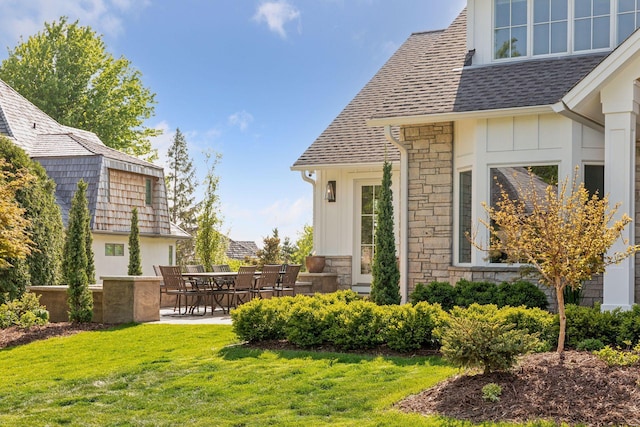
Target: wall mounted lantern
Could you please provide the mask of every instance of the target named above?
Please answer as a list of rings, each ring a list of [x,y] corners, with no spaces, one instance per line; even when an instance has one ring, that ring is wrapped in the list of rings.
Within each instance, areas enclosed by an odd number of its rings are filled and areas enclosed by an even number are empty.
[[[328,202],[335,202],[336,200],[336,181],[328,181],[326,189],[326,193],[325,198]]]

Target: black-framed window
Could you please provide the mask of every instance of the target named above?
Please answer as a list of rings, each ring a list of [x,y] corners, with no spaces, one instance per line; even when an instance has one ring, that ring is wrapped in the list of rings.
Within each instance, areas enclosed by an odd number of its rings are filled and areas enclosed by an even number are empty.
[[[105,246],[105,256],[124,256],[124,244],[110,243],[106,243]]]
[[[150,178],[146,178],[145,181],[145,203],[147,206],[151,206],[153,201],[153,196],[152,189],[153,191],[152,181]]]
[[[458,221],[459,219],[458,230],[459,234],[458,241],[458,261],[461,263],[471,263],[471,244],[467,235],[471,233],[472,227],[472,171],[464,171],[459,174],[459,208]]]

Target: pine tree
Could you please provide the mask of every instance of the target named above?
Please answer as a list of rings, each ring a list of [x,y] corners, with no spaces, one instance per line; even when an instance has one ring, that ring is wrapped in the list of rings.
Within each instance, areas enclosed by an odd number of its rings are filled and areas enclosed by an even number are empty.
[[[371,300],[380,305],[399,304],[401,300],[399,285],[400,274],[396,258],[391,182],[391,164],[385,160],[383,167],[383,176],[377,214],[377,223],[375,233],[375,246],[372,270]]]
[[[186,139],[178,127],[175,134],[172,144],[167,153],[168,161],[168,173],[166,179],[169,207],[170,220],[187,232],[193,235],[196,229],[197,221],[197,208],[194,195],[197,184],[192,160],[189,155]],[[179,241],[176,247],[176,259],[178,264],[186,263],[195,260],[194,239]]]
[[[278,264],[281,262],[281,246],[277,228],[273,228],[273,236],[268,236],[263,239],[263,248],[257,252],[258,262],[259,266]]]
[[[130,231],[129,238],[129,254],[128,275],[134,276],[138,276],[142,275],[142,271],[140,251],[138,217],[138,212],[135,206],[132,210]]]
[[[206,187],[204,200],[201,205],[201,209],[198,219],[198,225],[195,248],[198,261],[200,264],[204,265],[207,271],[211,271],[214,264],[225,264],[227,241],[220,230],[223,223],[220,214],[219,198],[217,194],[219,179],[215,174],[215,168],[220,158],[220,154],[215,154],[214,159],[205,178],[205,183]],[[211,154],[206,154],[208,164],[211,158]]]
[[[89,289],[89,282],[87,272],[88,265],[87,250],[87,225],[89,221],[89,212],[86,194],[87,184],[81,179],[78,183],[76,192],[73,197],[68,221],[67,235],[64,247],[63,268],[63,274],[64,280],[68,287],[69,320],[73,322],[90,322],[93,315],[93,304],[92,295]]]

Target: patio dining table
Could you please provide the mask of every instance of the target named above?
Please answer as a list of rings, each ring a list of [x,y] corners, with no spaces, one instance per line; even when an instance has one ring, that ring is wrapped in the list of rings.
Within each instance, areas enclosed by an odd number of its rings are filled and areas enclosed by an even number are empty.
[[[201,287],[210,291],[212,300],[212,313],[213,315],[214,304],[220,306],[224,313],[225,307],[223,303],[225,295],[229,298],[230,293],[232,293],[234,282],[238,275],[238,271],[230,271],[228,272],[183,272],[182,276],[186,282],[190,282],[192,286]],[[254,279],[260,278],[260,272],[257,270],[254,274]],[[229,305],[227,305],[227,310],[229,310]]]

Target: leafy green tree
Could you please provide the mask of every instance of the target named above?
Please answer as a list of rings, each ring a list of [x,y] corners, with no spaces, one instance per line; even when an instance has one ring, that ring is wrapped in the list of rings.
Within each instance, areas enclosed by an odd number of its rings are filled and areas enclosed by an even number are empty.
[[[375,233],[375,245],[372,269],[371,300],[380,305],[399,304],[401,300],[399,283],[400,275],[396,257],[391,182],[391,164],[385,160],[383,167],[383,176],[377,213],[377,223]]]
[[[257,252],[258,264],[261,267],[265,265],[274,264],[278,264],[282,262],[280,257],[282,252],[281,247],[281,242],[277,228],[274,228],[272,236],[268,236],[263,239],[263,248]]]
[[[138,276],[142,275],[142,271],[139,236],[138,217],[137,207],[132,209],[130,231],[128,245],[129,243],[129,252],[128,275],[133,276]]]
[[[108,146],[138,156],[148,155],[152,152],[149,138],[160,133],[156,130],[145,127],[144,122],[154,114],[155,95],[143,85],[141,72],[132,67],[130,61],[123,57],[115,58],[108,52],[102,38],[89,27],[80,26],[77,21],[69,24],[66,17],[62,17],[58,22],[46,23],[43,31],[39,32],[9,51],[9,55],[0,65],[0,78],[41,109],[62,124],[92,131]]]
[[[168,173],[166,179],[170,219],[174,223],[192,235],[196,233],[196,226],[198,221],[197,206],[195,202],[195,192],[197,185],[193,163],[188,151],[187,141],[178,127],[175,134],[173,141],[167,153],[168,161],[167,169]],[[176,249],[176,258],[178,264],[186,263],[195,260],[195,243],[193,239],[178,242]]]
[[[9,260],[13,258],[20,259],[24,259],[30,253],[33,242],[30,240],[28,228],[31,222],[24,215],[25,210],[20,205],[16,199],[16,193],[21,186],[27,185],[32,178],[28,172],[20,171],[14,174],[1,168],[5,166],[5,160],[0,158],[0,268],[7,268],[11,267]]]
[[[517,187],[519,198],[511,198],[505,189],[501,188],[500,199],[494,207],[483,205],[490,219],[479,221],[490,231],[490,245],[487,249],[472,237],[472,244],[481,250],[500,251],[506,254],[508,262],[525,263],[539,274],[540,282],[555,289],[559,319],[558,354],[564,351],[566,328],[566,318],[564,292],[566,288],[579,289],[584,281],[590,280],[594,275],[603,273],[608,265],[616,264],[640,250],[639,245],[627,246],[620,252],[609,253],[610,248],[621,236],[623,230],[632,220],[626,213],[615,219],[619,205],[610,208],[607,196],[595,195],[591,198],[584,184],[577,181],[577,168],[572,181],[565,179],[559,187],[548,185],[542,195],[534,181],[536,176],[529,171],[529,184]]]
[[[302,231],[298,233],[298,238],[295,244],[295,249],[291,257],[291,262],[297,264],[301,264],[303,269],[306,269],[305,264],[305,258],[313,253],[313,227],[305,224]]]
[[[87,224],[89,220],[89,212],[86,194],[87,184],[82,179],[78,182],[77,189],[74,195],[69,213],[68,228],[64,249],[63,268],[63,274],[64,280],[68,287],[69,320],[73,322],[90,322],[93,315],[93,302],[92,295],[89,289],[89,280],[87,272],[88,265],[87,252]]]
[[[54,285],[60,283],[62,249],[64,241],[64,230],[61,213],[55,197],[55,183],[47,175],[45,170],[40,164],[33,160],[19,147],[7,138],[0,136],[0,158],[6,162],[2,168],[16,177],[15,173],[19,170],[26,170],[35,178],[17,187],[16,199],[20,207],[24,209],[24,217],[31,222],[28,229],[33,243],[33,251],[24,259],[12,259],[8,261],[13,267],[0,271],[0,293],[8,292],[17,297],[22,293],[27,285]]]
[[[222,220],[220,210],[218,191],[219,178],[215,173],[215,168],[221,156],[216,153],[205,177],[205,194],[198,219],[198,224],[195,247],[197,258],[202,265],[204,265],[207,271],[211,271],[213,265],[226,263],[226,256],[227,240],[221,232]],[[206,156],[207,164],[211,159],[211,154],[207,152]]]

